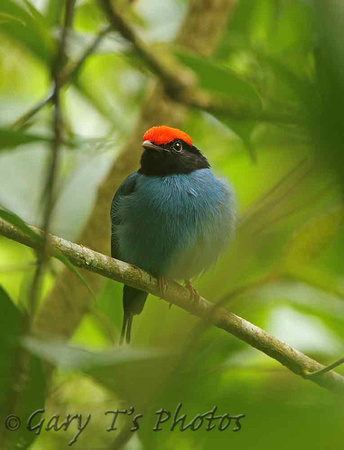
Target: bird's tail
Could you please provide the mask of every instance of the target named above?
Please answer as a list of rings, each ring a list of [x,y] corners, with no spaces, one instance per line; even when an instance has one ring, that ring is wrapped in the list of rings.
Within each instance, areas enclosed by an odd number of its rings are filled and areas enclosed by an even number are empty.
[[[123,303],[124,315],[123,322],[119,344],[122,345],[125,338],[127,344],[129,344],[131,339],[131,332],[132,326],[133,316],[141,313],[142,311],[148,294],[146,292],[124,285],[123,292]]]

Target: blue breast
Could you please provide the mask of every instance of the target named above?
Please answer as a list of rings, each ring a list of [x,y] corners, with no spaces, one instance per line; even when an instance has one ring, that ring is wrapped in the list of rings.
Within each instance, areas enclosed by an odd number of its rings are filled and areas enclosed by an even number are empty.
[[[116,257],[136,265],[157,276],[162,276],[173,279],[190,279],[205,270],[214,263],[225,246],[233,230],[234,222],[233,194],[230,188],[225,182],[214,177],[210,169],[202,169],[186,174],[171,175],[163,177],[149,177],[136,172],[130,176],[131,189],[127,189],[126,195],[116,194],[112,207],[112,218],[113,226],[112,237],[116,247]]]

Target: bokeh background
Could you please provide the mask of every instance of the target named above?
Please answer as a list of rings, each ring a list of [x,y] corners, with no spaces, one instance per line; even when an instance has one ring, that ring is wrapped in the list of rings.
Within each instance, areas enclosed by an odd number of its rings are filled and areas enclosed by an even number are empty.
[[[149,124],[180,125],[206,155],[216,173],[230,181],[236,193],[238,209],[237,234],[216,267],[193,283],[204,297],[215,302],[226,297],[224,306],[325,365],[344,355],[343,205],[344,3],[339,0],[239,0],[226,3],[226,24],[215,20],[215,31],[222,28],[213,49],[205,51],[187,43],[191,9],[201,30],[205,11],[216,3],[179,0],[114,1],[126,19],[153,51],[167,51],[192,72],[200,85],[216,97],[239,100],[249,113],[215,115],[198,109],[183,108],[167,100],[144,63],[116,30],[107,29],[108,22],[98,2],[77,0],[74,7],[74,20],[67,36],[64,67],[72,67],[102,31],[102,39],[61,89],[62,141],[50,232],[110,254],[109,203],[120,181],[139,164],[141,128]],[[36,339],[24,340],[22,322],[29,310],[30,288],[36,268],[35,251],[0,236],[0,280],[4,290],[1,297],[0,432],[6,449],[59,450],[67,447],[77,430],[73,423],[67,431],[42,431],[39,436],[21,429],[11,433],[2,424],[9,412],[20,415],[23,425],[31,412],[43,407],[46,421],[54,414],[61,415],[60,424],[67,414],[92,414],[92,420],[73,447],[80,449],[249,449],[332,449],[342,448],[344,409],[341,398],[294,374],[269,357],[220,330],[205,327],[193,316],[150,295],[143,314],[135,320],[132,347],[117,349],[122,317],[121,284],[99,277],[88,279],[98,301],[94,300],[77,277],[56,260],[49,260],[40,295],[40,307],[33,318]],[[64,2],[53,0],[2,0],[0,7],[0,204],[30,224],[42,227],[43,214],[42,199],[53,136],[51,102],[31,112],[51,91],[51,73],[64,15]],[[158,408],[174,411],[180,401],[188,420],[217,406],[219,414],[245,414],[240,432],[211,430],[170,431],[168,421],[160,432],[152,432]],[[106,432],[111,420],[104,411],[131,407],[143,415],[138,432],[131,433],[123,417],[118,418],[118,431]],[[163,102],[164,114],[158,114]]]

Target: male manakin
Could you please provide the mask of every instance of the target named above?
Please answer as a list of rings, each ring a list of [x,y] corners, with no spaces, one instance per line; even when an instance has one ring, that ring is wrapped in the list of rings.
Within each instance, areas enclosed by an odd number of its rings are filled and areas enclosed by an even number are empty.
[[[163,287],[164,279],[184,280],[193,298],[197,299],[198,295],[190,283],[190,279],[200,274],[214,264],[226,245],[233,231],[235,218],[233,192],[226,182],[215,177],[206,158],[194,144],[189,135],[178,129],[165,126],[157,126],[149,129],[143,136],[143,151],[139,169],[130,175],[122,182],[113,199],[111,207],[111,222],[112,226],[111,245],[111,256],[135,265],[159,278]],[[141,313],[148,293],[125,285],[123,291],[124,316],[120,342],[130,342],[133,316]]]

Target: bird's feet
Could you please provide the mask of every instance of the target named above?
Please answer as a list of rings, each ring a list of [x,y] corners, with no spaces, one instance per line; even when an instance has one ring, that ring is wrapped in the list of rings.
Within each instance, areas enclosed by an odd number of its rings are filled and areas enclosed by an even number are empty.
[[[167,290],[167,283],[164,277],[158,277],[158,287],[161,297],[162,295],[163,297]]]
[[[166,293],[167,289],[167,283],[164,277],[158,277],[158,286],[160,293],[161,297],[162,296]],[[172,303],[169,303],[169,309],[171,309],[172,305]]]
[[[194,288],[190,281],[191,280],[185,280],[185,287],[189,290],[190,294],[190,300],[196,303],[197,305],[200,301],[201,297],[197,290]]]

